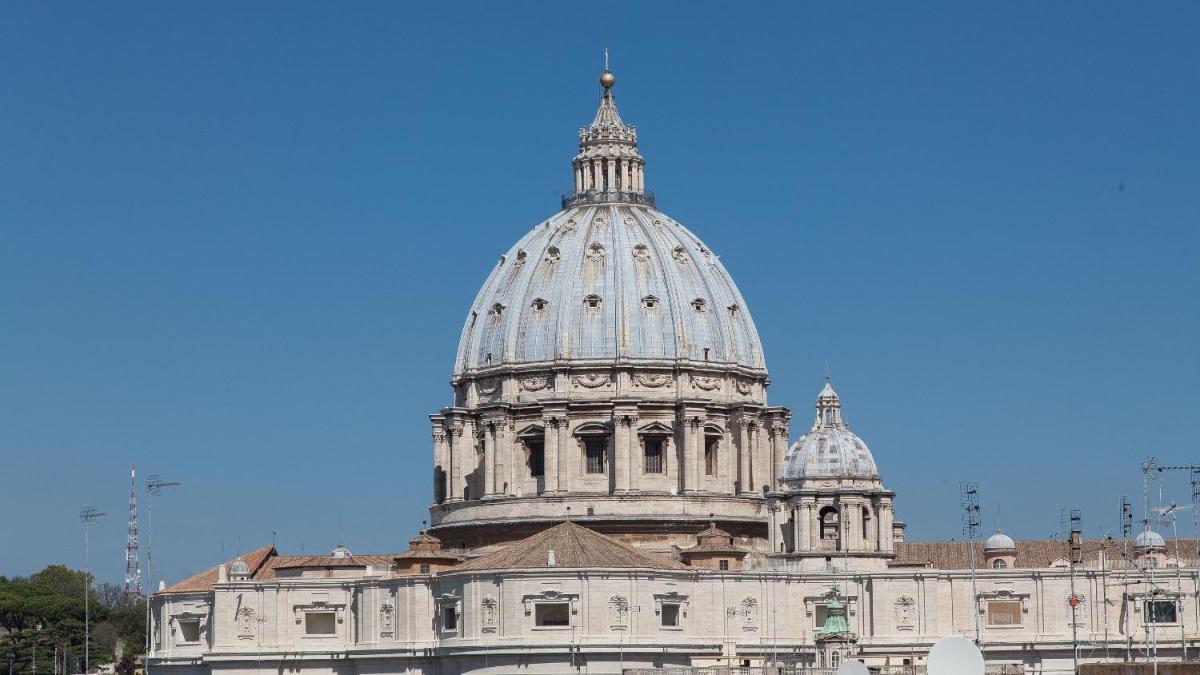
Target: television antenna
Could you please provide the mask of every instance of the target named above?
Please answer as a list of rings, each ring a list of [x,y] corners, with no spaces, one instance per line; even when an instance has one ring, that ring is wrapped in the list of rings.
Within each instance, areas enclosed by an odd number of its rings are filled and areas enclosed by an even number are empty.
[[[100,518],[106,515],[93,507],[84,507],[80,512],[80,518],[84,531],[85,555],[85,596],[84,600],[85,612],[85,664],[84,673],[90,672],[90,620],[89,601],[88,597],[92,580],[90,573],[90,528]]]
[[[161,494],[164,489],[179,486],[179,482],[166,480],[158,473],[148,475],[146,479],[147,510],[146,576],[148,581],[147,588],[146,609],[145,653],[146,657],[145,674],[149,675],[149,657],[151,646],[151,632],[148,628],[152,625],[151,618],[150,595],[152,595],[155,584],[152,570],[153,516],[153,501],[154,497]]]
[[[962,532],[968,543],[968,554],[971,579],[971,588],[974,620],[975,626],[975,646],[981,644],[981,632],[976,581],[975,541],[981,533],[981,512],[978,485],[970,481],[961,481],[959,485],[960,489],[960,506],[962,513]]]

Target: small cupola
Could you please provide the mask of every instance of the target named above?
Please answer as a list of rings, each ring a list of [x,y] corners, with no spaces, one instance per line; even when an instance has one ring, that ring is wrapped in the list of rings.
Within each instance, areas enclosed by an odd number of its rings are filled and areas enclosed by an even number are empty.
[[[228,572],[228,577],[230,581],[244,581],[248,579],[250,575],[250,569],[248,563],[242,557],[238,557],[230,566]]]
[[[1016,566],[1017,549],[1014,540],[998,528],[995,533],[986,540],[984,547],[984,562],[986,567],[993,569],[1008,569]]]

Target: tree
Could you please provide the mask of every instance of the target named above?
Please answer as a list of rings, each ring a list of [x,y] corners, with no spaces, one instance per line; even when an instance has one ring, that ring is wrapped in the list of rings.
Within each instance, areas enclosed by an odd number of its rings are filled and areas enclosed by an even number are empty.
[[[126,650],[117,663],[115,669],[116,675],[134,675],[137,667],[137,660],[131,650]]]

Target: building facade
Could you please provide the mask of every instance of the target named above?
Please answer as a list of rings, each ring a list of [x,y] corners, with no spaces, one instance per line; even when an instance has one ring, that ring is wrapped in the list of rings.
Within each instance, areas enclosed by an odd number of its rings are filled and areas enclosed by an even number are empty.
[[[613,94],[615,78],[605,70],[602,98],[572,160],[573,187],[555,215],[537,224],[500,257],[466,315],[451,382],[455,404],[430,415],[433,445],[431,526],[402,553],[359,556],[341,545],[327,556],[283,556],[268,546],[172,585],[153,595],[149,667],[182,675],[281,673],[616,673],[632,669],[779,664],[826,671],[853,657],[882,672],[920,673],[932,643],[949,634],[976,638],[995,673],[1069,673],[1074,660],[1137,660],[1152,650],[1175,659],[1200,649],[1200,614],[1196,562],[1148,530],[1132,542],[1016,542],[999,531],[985,543],[907,541],[873,454],[842,418],[842,400],[827,378],[817,397],[812,427],[789,446],[790,410],[767,403],[767,365],[749,307],[716,254],[683,225],[657,210],[635,129],[621,121]]]

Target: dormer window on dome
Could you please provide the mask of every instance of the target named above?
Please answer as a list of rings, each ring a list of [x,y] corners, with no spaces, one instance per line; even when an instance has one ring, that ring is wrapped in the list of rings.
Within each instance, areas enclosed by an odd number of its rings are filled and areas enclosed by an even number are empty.
[[[540,298],[535,298],[531,304],[531,308],[532,308],[534,312],[541,312],[545,310],[548,303],[545,299],[538,297]]]
[[[659,299],[652,295],[648,295],[643,297],[641,301],[644,308],[649,309],[653,309],[657,307],[659,303]]]
[[[592,294],[594,295],[589,295],[584,298],[584,306],[588,309],[596,310],[600,308],[602,303],[600,296]]]
[[[691,303],[694,310],[698,312],[702,312],[706,311],[706,301],[702,298],[695,298]]]

